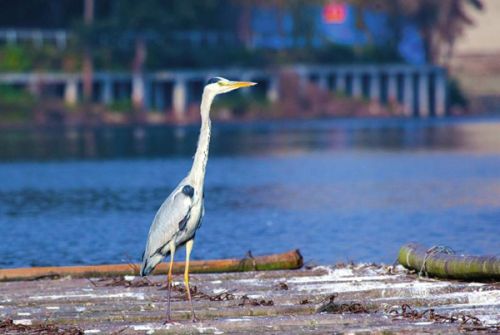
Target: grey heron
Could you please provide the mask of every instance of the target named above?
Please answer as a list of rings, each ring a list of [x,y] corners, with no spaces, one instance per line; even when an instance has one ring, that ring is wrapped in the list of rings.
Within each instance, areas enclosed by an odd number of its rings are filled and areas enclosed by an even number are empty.
[[[200,110],[201,116],[201,126],[198,143],[191,170],[166,199],[157,212],[150,228],[143,256],[140,274],[145,277],[170,253],[170,260],[167,281],[168,296],[167,311],[167,322],[171,322],[171,312],[170,303],[172,284],[172,266],[176,249],[184,245],[186,246],[186,255],[184,279],[186,294],[190,304],[192,321],[197,321],[192,302],[189,285],[189,262],[196,232],[200,226],[204,212],[204,183],[205,173],[208,156],[211,129],[210,112],[211,105],[216,95],[229,92],[239,88],[252,86],[257,83],[240,81],[231,81],[218,76],[208,80],[203,92]]]

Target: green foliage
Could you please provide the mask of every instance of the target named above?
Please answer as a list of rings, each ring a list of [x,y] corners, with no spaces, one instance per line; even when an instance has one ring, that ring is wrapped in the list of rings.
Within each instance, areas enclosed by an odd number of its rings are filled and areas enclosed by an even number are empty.
[[[109,107],[111,111],[119,113],[126,114],[131,113],[133,110],[133,105],[131,100],[129,99],[122,99],[120,100],[114,101]]]
[[[27,91],[6,86],[0,84],[0,121],[24,121],[32,118],[32,111],[37,100]]]
[[[151,45],[148,51],[147,68],[152,69],[161,69],[166,67],[179,68],[227,67],[235,66],[252,67],[261,67],[299,63],[324,63],[333,64],[337,63],[369,62],[373,63],[396,62],[402,61],[398,54],[395,50],[373,46],[368,46],[356,49],[348,46],[333,44],[320,48],[296,48],[283,50],[259,49],[251,50],[240,46],[231,48],[215,47],[195,48],[179,45],[175,48],[157,44]],[[121,57],[115,54],[115,60]]]
[[[263,94],[243,94],[240,92],[233,94],[222,97],[224,98],[217,98],[214,102],[213,108],[215,117],[221,111],[226,110],[230,110],[234,116],[243,116],[245,112],[254,109],[262,109],[267,107],[271,104],[269,102]]]
[[[25,72],[35,70],[68,71],[69,72],[77,71],[80,67],[81,59],[80,55],[71,47],[62,51],[55,46],[51,45],[46,45],[42,47],[37,47],[30,45],[16,45],[12,46],[9,45],[0,47],[0,72]]]
[[[8,46],[0,49],[0,71],[6,72],[7,71],[15,71],[19,72],[26,71],[32,68],[33,62],[32,56],[27,49],[20,46]]]

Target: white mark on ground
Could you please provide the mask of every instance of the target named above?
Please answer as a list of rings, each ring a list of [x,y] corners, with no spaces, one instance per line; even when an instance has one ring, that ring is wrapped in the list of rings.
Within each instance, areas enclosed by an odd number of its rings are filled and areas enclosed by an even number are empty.
[[[341,277],[345,277],[354,276],[353,270],[350,268],[344,268],[332,269],[331,267],[325,266],[318,266],[313,269],[314,270],[323,270],[327,271],[327,276],[331,275],[332,276]]]
[[[28,319],[16,319],[18,320],[13,320],[13,323],[16,325],[32,325],[32,320]]]
[[[229,319],[224,319],[224,321],[231,322],[240,322],[242,321],[244,322],[253,321],[249,318],[227,318]]]
[[[302,284],[306,283],[325,282],[347,282],[378,281],[383,280],[390,281],[394,281],[399,278],[396,276],[381,275],[377,276],[350,276],[352,277],[344,276],[338,276],[335,274],[331,275],[315,276],[309,276],[292,278],[288,279],[288,283],[295,283]]]
[[[125,277],[124,275],[124,280],[129,281],[133,281],[136,277],[137,276],[130,275],[126,275]]]
[[[90,329],[88,330],[84,330],[84,334],[94,334],[99,333],[102,331],[98,329]]]
[[[500,305],[500,290],[493,290],[491,291],[460,292],[447,293],[445,294],[431,295],[427,298],[443,300],[448,299],[454,299],[466,301],[467,302],[449,305],[446,305],[446,308],[455,308],[476,306],[483,305]]]
[[[82,312],[86,310],[86,307],[75,307],[75,310],[78,312]]]
[[[139,331],[146,331],[146,334],[150,334],[154,333],[155,330],[167,330],[169,329],[171,324],[159,325],[147,324],[143,324],[141,325],[133,325],[130,327],[134,330]]]
[[[288,283],[295,283],[302,284],[318,282],[328,282],[330,281],[335,282],[358,281],[360,282],[365,281],[373,281],[382,280],[393,281],[397,280],[401,276],[395,275],[388,275],[384,274],[379,271],[378,272],[371,269],[363,269],[364,275],[355,275],[352,268],[345,268],[333,269],[327,266],[318,266],[312,270],[322,270],[328,272],[323,275],[309,276],[297,277],[288,279]],[[358,266],[362,268],[362,265]]]
[[[38,296],[34,296],[29,298],[35,300],[56,300],[60,299],[79,298],[91,298],[89,299],[95,298],[99,299],[108,298],[135,298],[139,300],[144,300],[144,293],[128,292],[123,293],[107,294],[98,295],[100,294],[74,294],[60,295]]]
[[[204,333],[208,332],[216,334],[221,334],[225,333],[221,331],[214,327],[208,327],[198,326],[194,326],[198,331],[198,332],[203,334]]]
[[[222,284],[222,281],[220,280],[215,280],[210,282],[213,284]]]
[[[47,306],[46,309],[51,310],[58,310],[61,308],[58,306]]]
[[[467,294],[468,298],[469,304],[479,305],[500,304],[500,290],[496,290],[492,291],[471,292]]]
[[[310,283],[296,288],[300,291],[314,292],[319,291],[324,293],[333,292],[355,292],[371,290],[381,290],[386,289],[389,284],[390,289],[400,289],[399,296],[405,296],[407,295],[423,297],[421,296],[427,296],[432,293],[436,289],[446,287],[450,285],[448,282],[412,282],[394,283],[388,284],[387,282],[379,281],[357,282],[358,281],[349,283],[343,282],[335,282],[319,284]]]
[[[240,283],[253,284],[261,284],[261,281],[258,279],[253,278],[251,279],[240,279],[236,281]]]
[[[31,314],[32,313],[24,312],[18,312],[17,315],[22,316],[30,316]]]
[[[477,315],[476,317],[482,322],[486,325],[492,325],[496,324],[500,322],[500,315],[498,314],[494,315]]]
[[[220,288],[216,288],[218,289],[214,289],[213,292],[212,290],[213,294],[220,294],[227,291],[225,290],[227,289]]]

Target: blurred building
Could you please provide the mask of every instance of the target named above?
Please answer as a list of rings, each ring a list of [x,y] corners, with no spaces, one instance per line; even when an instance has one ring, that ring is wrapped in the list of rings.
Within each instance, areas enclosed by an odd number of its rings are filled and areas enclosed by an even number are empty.
[[[485,7],[483,11],[471,11],[470,15],[475,24],[470,27],[464,32],[464,36],[458,41],[455,47],[456,56],[490,55],[500,55],[500,44],[498,34],[500,31],[500,1],[494,0],[483,0]]]
[[[500,1],[496,0],[483,0],[484,4],[484,10],[471,12],[470,15],[474,22],[474,25],[468,28],[461,39],[457,41],[454,54],[451,61],[451,72],[459,81],[462,87],[470,97],[471,109],[479,111],[496,112],[500,112],[500,44],[498,35],[500,31]]]
[[[314,23],[312,27],[311,36],[309,43],[314,47],[319,47],[334,43],[339,45],[354,46],[376,45],[381,46],[389,44],[393,35],[386,15],[380,12],[370,11],[363,12],[362,24],[360,24],[354,7],[350,5],[336,2],[332,2],[322,6],[312,6],[308,9]],[[306,41],[294,38],[294,31],[301,22],[294,22],[291,13],[282,13],[279,9],[263,6],[258,8],[253,12],[252,32],[250,43],[252,47],[274,48],[279,49],[297,47],[304,47]],[[422,40],[416,28],[407,22],[402,29],[402,35],[398,44],[397,49],[401,57],[408,63],[420,65],[425,63],[425,58]]]

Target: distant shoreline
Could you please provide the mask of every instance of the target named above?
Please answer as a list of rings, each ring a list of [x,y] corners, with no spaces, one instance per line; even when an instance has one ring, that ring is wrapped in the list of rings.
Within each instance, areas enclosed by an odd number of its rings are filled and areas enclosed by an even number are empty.
[[[492,113],[490,114],[475,114],[459,115],[443,117],[430,117],[426,118],[399,116],[337,116],[293,117],[280,117],[261,119],[234,119],[224,120],[216,119],[212,120],[214,126],[218,127],[231,126],[240,126],[245,127],[266,124],[287,124],[314,123],[324,121],[337,121],[341,125],[355,121],[361,123],[365,126],[386,126],[390,124],[412,123],[419,124],[434,124],[470,122],[500,122],[500,114]],[[0,130],[18,130],[22,131],[31,130],[73,129],[116,128],[163,128],[183,128],[198,127],[200,121],[177,122],[147,123],[132,122],[120,123],[105,123],[101,122],[97,123],[59,124],[50,123],[44,124],[27,123],[17,124],[0,124]]]

